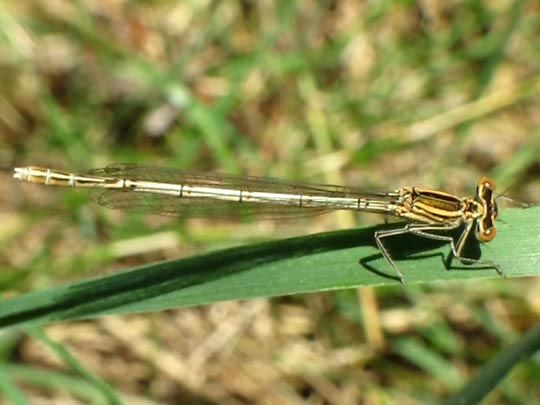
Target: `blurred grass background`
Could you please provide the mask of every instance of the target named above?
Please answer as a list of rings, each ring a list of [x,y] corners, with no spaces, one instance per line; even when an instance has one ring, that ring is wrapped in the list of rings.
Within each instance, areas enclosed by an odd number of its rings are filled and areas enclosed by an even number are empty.
[[[539,161],[540,5],[533,1],[301,1],[107,1],[28,1],[0,3],[0,164],[5,168],[0,185],[0,281],[4,298],[141,264],[257,241],[377,223],[383,218],[346,213],[287,223],[240,223],[130,216],[88,204],[86,193],[21,185],[11,180],[10,167],[31,164],[81,171],[118,161],[336,183],[384,190],[403,185],[433,186],[464,195],[472,194],[478,176],[491,175],[511,195],[527,201],[540,201]],[[107,382],[127,403],[297,403],[330,404],[431,402],[460,388],[482,364],[536,323],[540,310],[540,282],[529,278],[334,292],[247,302],[228,302],[200,308],[50,326],[44,331],[90,372]],[[4,332],[1,346],[7,374],[33,403],[72,403],[91,399],[84,376],[68,384],[59,377],[71,376],[69,360],[43,346],[43,340]],[[538,357],[514,370],[487,403],[526,403],[540,397]]]

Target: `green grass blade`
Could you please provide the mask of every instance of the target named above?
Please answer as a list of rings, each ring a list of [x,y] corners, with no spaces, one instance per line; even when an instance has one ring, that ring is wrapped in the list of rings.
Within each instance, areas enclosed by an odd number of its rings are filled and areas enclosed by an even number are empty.
[[[522,361],[527,359],[540,349],[540,324],[531,329],[516,342],[505,350],[501,352],[494,358],[483,366],[475,377],[461,390],[446,401],[446,405],[457,404],[473,404],[480,403],[485,396],[490,393],[493,389],[506,375],[513,367]]]
[[[8,372],[6,371],[5,364],[0,364],[0,393],[0,397],[3,397],[7,400],[9,400],[9,403],[19,405],[26,405],[30,404],[22,391],[12,383],[11,379]]]
[[[434,377],[444,386],[449,389],[456,389],[463,384],[461,375],[457,367],[453,366],[451,361],[447,360],[436,350],[412,338],[398,339],[394,345],[395,350],[402,356],[412,363],[423,370],[428,374]]]
[[[4,302],[0,309],[0,326],[11,326],[26,323],[44,323],[94,317],[107,314],[119,314],[154,311],[172,308],[198,305],[225,300],[266,297],[389,284],[399,285],[394,274],[375,247],[373,235],[377,229],[396,227],[396,223],[376,227],[325,233],[233,248],[172,261],[156,263],[113,275],[24,295]],[[498,229],[498,234],[494,241],[471,252],[472,257],[481,253],[481,259],[497,262],[508,276],[540,275],[540,208],[504,210]],[[440,281],[458,279],[498,277],[493,269],[462,265],[454,260],[450,269],[446,269],[449,246],[444,243],[403,234],[388,241],[387,246],[403,271],[408,283]]]
[[[29,335],[38,340],[54,352],[63,363],[69,366],[72,370],[76,372],[86,379],[102,396],[102,401],[107,404],[116,405],[121,403],[113,389],[86,369],[64,346],[53,341],[40,329],[36,327],[30,327],[25,329],[29,334]]]
[[[104,398],[100,390],[96,389],[95,385],[81,377],[47,369],[41,369],[34,367],[19,364],[7,363],[4,371],[11,379],[20,384],[49,391],[61,390],[76,398],[80,399],[81,403],[92,404],[109,404]]]

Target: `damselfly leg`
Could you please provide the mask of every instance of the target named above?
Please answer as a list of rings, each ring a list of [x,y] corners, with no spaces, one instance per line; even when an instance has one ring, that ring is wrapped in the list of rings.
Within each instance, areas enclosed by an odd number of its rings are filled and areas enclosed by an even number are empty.
[[[463,256],[463,250],[474,226],[474,222],[470,221],[465,226],[457,242],[452,236],[431,232],[447,232],[459,228],[462,224],[440,225],[427,225],[414,223],[408,224],[402,228],[396,229],[382,230],[375,232],[374,236],[377,246],[385,259],[396,272],[401,283],[405,283],[404,275],[391,256],[383,241],[384,238],[407,234],[418,236],[424,238],[449,243],[451,248],[449,265],[451,265],[451,259],[455,258],[464,264],[476,264],[481,266],[476,268],[494,268],[497,273],[502,277],[506,277],[497,262],[472,258]]]

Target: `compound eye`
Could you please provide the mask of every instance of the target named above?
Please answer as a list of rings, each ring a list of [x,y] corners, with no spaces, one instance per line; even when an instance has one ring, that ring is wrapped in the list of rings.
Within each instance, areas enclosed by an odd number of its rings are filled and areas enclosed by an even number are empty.
[[[494,180],[491,179],[486,177],[482,177],[479,182],[478,185],[479,188],[480,186],[489,188],[493,191],[495,190],[496,186]]]
[[[476,238],[481,242],[486,243],[491,241],[495,238],[496,234],[496,229],[495,227],[483,228],[479,223],[476,228]]]

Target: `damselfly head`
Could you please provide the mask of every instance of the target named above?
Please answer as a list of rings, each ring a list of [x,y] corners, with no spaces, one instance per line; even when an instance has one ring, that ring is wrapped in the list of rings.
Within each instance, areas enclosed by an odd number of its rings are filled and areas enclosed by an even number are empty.
[[[476,238],[482,242],[488,242],[494,239],[496,235],[495,222],[498,215],[498,211],[495,192],[495,182],[491,179],[482,176],[478,183],[476,191],[476,201],[482,205],[483,213],[481,217],[477,219],[476,232]]]

